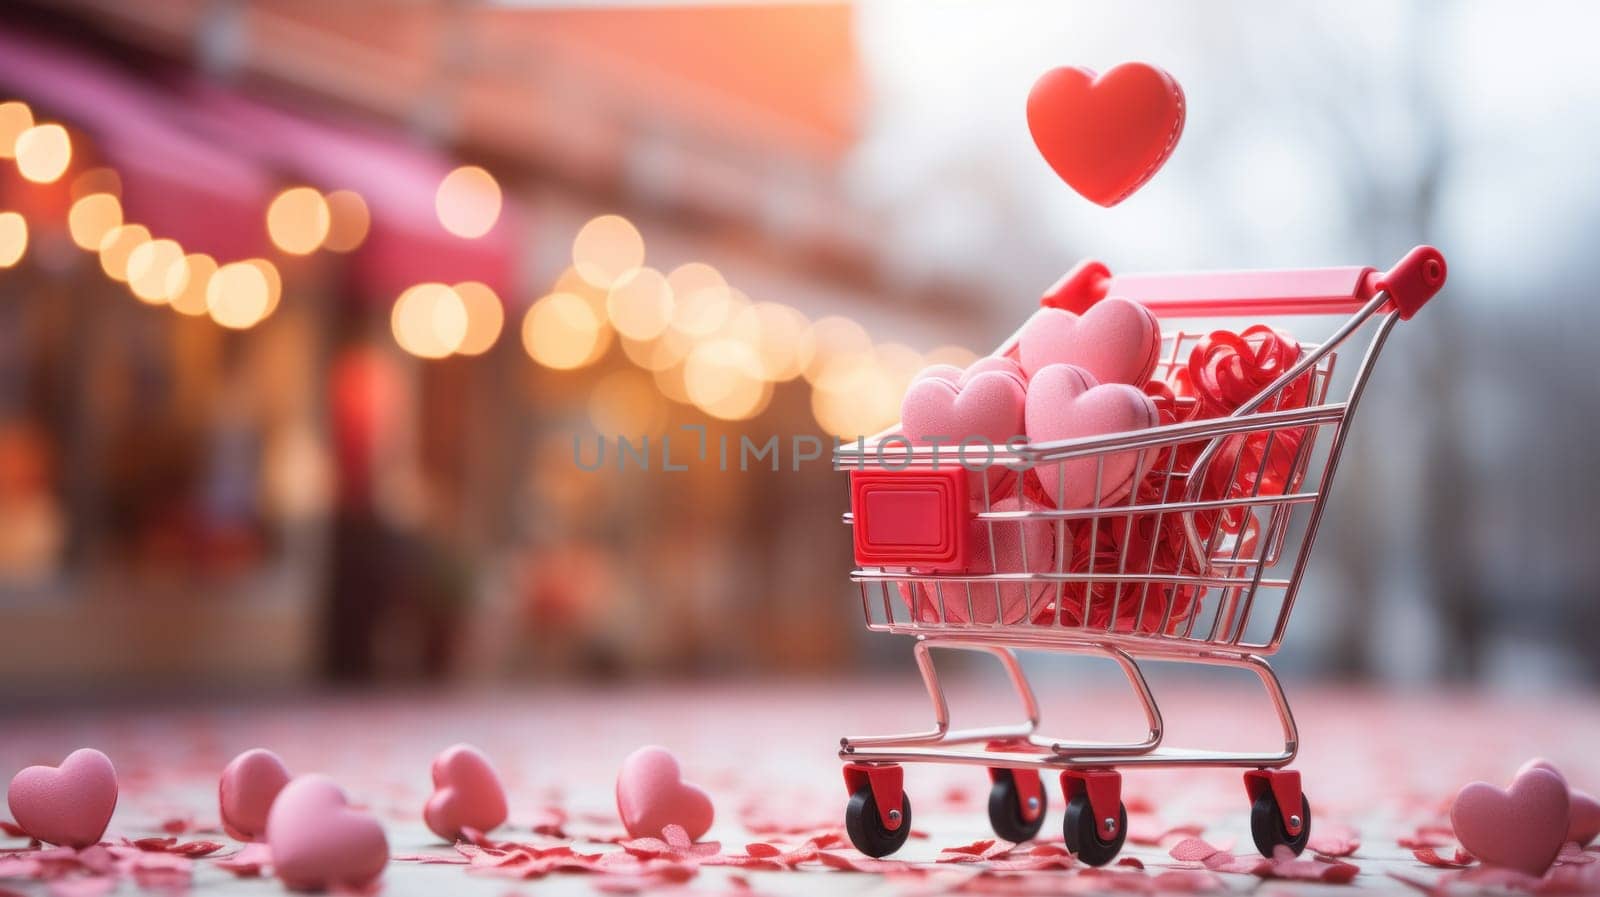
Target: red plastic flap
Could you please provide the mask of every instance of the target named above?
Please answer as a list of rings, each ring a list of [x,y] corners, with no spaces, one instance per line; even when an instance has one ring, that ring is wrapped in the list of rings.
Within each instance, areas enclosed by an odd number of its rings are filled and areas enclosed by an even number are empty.
[[[968,473],[957,465],[950,470],[883,471],[854,471],[850,473],[855,555],[857,563],[864,566],[914,566],[931,571],[954,571],[963,569],[967,564]]]

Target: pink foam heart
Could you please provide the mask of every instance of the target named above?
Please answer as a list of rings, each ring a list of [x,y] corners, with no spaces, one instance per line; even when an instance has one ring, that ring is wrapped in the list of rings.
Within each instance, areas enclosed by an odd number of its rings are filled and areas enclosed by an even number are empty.
[[[32,766],[19,771],[9,784],[8,803],[14,820],[30,837],[49,844],[79,848],[96,844],[104,833],[117,804],[119,788],[114,766],[106,755],[97,750],[85,748],[74,751],[58,767]]]
[[[246,751],[235,757],[222,772],[218,787],[220,817],[224,829],[229,836],[241,841],[252,842],[264,840],[269,810],[278,794],[291,778],[281,759],[271,751],[259,748]]]
[[[1542,875],[1555,859],[1567,837],[1570,806],[1567,787],[1560,775],[1544,768],[1529,768],[1519,773],[1506,791],[1485,782],[1472,782],[1460,790],[1452,806],[1450,816],[1456,837],[1464,848],[1486,864],[1515,870],[1536,876]]]
[[[913,380],[902,402],[901,432],[911,441],[925,444],[936,441],[955,446],[966,440],[985,440],[996,448],[1022,433],[1027,388],[1019,378],[1002,371],[986,370],[969,377],[963,376],[953,381],[942,368],[954,366],[939,366]]]
[[[486,833],[504,823],[508,814],[507,799],[503,785],[487,757],[475,747],[465,744],[457,744],[440,753],[433,762],[431,772],[435,791],[424,806],[423,817],[430,830],[447,841],[454,841],[461,837],[463,827]]]
[[[330,779],[315,774],[294,778],[279,792],[268,813],[267,842],[271,852],[274,872],[287,888],[310,890],[337,888],[362,888],[379,878],[389,858],[388,842],[381,826],[370,814],[350,807],[344,791]]]
[[[964,623],[974,618],[983,623],[994,623],[998,615],[1006,623],[1018,623],[1030,618],[1031,614],[1049,601],[1053,591],[1050,583],[1011,583],[1000,585],[974,584],[969,592],[963,583],[946,583],[940,588],[928,581],[902,584],[901,594],[908,602],[916,619],[922,622]],[[1042,519],[1019,522],[985,521],[974,518],[969,525],[970,560],[965,572],[979,574],[997,572],[1048,572],[1055,566],[1055,545],[1050,524]],[[999,512],[1044,510],[1044,506],[1024,497],[1011,496],[994,503],[993,510]],[[998,566],[991,559],[991,523],[994,555],[999,558]],[[1064,548],[1070,553],[1072,547],[1069,542]]]
[[[1036,444],[1099,435],[1130,432],[1154,426],[1160,420],[1154,403],[1142,390],[1122,383],[1100,384],[1087,370],[1073,365],[1057,364],[1041,368],[1030,381],[1026,401],[1026,428],[1029,441]],[[1154,451],[1128,451],[1105,456],[1096,494],[1096,457],[1091,457],[1040,466],[1036,472],[1046,495],[1062,509],[1088,507],[1098,498],[1103,506],[1114,502],[1126,495],[1154,459]]]
[[[645,746],[630,754],[622,763],[615,789],[618,812],[624,827],[633,838],[662,837],[662,828],[674,824],[682,826],[691,840],[697,840],[709,830],[714,817],[714,808],[708,795],[698,787],[683,781],[679,763],[671,752],[659,746]]]
[[[1585,847],[1600,834],[1600,801],[1585,792],[1573,790],[1568,782],[1569,804],[1569,825],[1567,839]],[[1529,769],[1544,769],[1554,774],[1566,783],[1565,776],[1549,761],[1542,758],[1535,758],[1526,762],[1518,771],[1518,776]]]
[[[1059,308],[1040,308],[1025,324],[1019,339],[1018,351],[1021,367],[1030,379],[1046,366],[1053,364],[1071,364],[1086,369],[1100,384],[1122,383],[1142,387],[1153,371],[1159,357],[1161,341],[1159,324],[1153,313],[1137,302],[1118,297],[1109,297],[1096,303],[1081,316]]]
[[[992,355],[977,359],[963,371],[959,381],[962,385],[976,375],[988,371],[995,371],[1009,374],[1026,384],[1027,377],[1017,361],[1007,356],[996,356]]]

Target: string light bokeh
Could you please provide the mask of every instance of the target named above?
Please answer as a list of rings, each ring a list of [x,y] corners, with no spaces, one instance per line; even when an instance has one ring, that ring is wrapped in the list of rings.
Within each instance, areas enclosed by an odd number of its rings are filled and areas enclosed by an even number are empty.
[[[962,347],[946,346],[924,353],[897,343],[876,344],[858,322],[833,314],[812,322],[802,311],[782,303],[753,300],[709,263],[694,260],[663,271],[647,264],[646,238],[637,225],[620,214],[604,214],[588,220],[572,237],[570,266],[520,315],[521,344],[533,362],[555,371],[573,371],[597,364],[616,343],[635,370],[607,374],[593,387],[590,420],[603,430],[621,421],[660,422],[665,408],[645,408],[662,396],[720,420],[747,421],[767,409],[778,385],[797,380],[809,388],[812,415],[827,434],[850,438],[879,431],[898,418],[899,398],[918,370],[935,363],[968,364],[976,355]],[[224,260],[186,249],[180,242],[124,217],[119,174],[100,166],[75,176],[64,224],[73,246],[96,255],[102,272],[148,306],[167,306],[182,316],[205,316],[227,330],[249,330],[272,316],[284,293],[280,266],[267,258]],[[399,348],[423,360],[482,355],[496,346],[507,324],[506,302],[483,282],[415,283],[396,295],[390,313],[390,330]],[[359,249],[372,227],[369,203],[358,191],[297,185],[279,191],[263,212],[263,230],[274,249],[290,257]],[[13,160],[21,177],[40,186],[56,183],[73,167],[73,134],[59,123],[38,121],[26,102],[0,102],[0,158]],[[505,204],[501,185],[487,169],[469,165],[450,170],[437,185],[434,209],[439,226],[458,239],[477,239],[493,230]],[[29,223],[20,211],[0,211],[0,268],[15,266],[29,250]]]

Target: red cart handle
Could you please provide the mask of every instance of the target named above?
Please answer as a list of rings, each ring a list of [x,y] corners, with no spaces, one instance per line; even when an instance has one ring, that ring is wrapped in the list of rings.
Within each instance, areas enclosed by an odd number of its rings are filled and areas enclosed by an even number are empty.
[[[1081,313],[1109,294],[1138,301],[1159,316],[1188,317],[1221,316],[1244,317],[1301,314],[1351,314],[1361,309],[1379,290],[1388,292],[1402,320],[1410,319],[1443,286],[1447,273],[1444,257],[1436,248],[1427,245],[1415,247],[1386,273],[1367,267],[1139,275],[1113,275],[1104,264],[1089,259],[1079,264],[1045,293],[1040,304]]]

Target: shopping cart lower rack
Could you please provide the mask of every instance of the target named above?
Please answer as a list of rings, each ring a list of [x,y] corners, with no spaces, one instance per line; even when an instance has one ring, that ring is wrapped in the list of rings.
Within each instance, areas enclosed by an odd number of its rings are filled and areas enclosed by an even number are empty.
[[[1040,771],[1059,770],[1066,804],[1064,832],[1068,849],[1090,865],[1106,864],[1120,851],[1128,830],[1118,767],[1241,767],[1252,810],[1251,833],[1263,855],[1285,845],[1298,854],[1309,840],[1312,812],[1292,763],[1299,747],[1295,723],[1280,683],[1266,659],[1280,645],[1355,409],[1377,356],[1397,320],[1408,319],[1444,285],[1444,257],[1431,247],[1417,247],[1387,272],[1357,268],[1114,277],[1099,263],[1080,264],[1044,301],[1079,313],[1108,294],[1138,300],[1164,320],[1348,315],[1317,343],[1306,343],[1296,362],[1228,416],[1163,425],[1138,432],[1006,447],[989,471],[970,472],[956,446],[911,446],[891,433],[838,450],[834,466],[849,473],[857,570],[868,628],[915,637],[914,654],[934,707],[934,727],[926,732],[841,738],[849,837],[861,852],[878,857],[897,851],[911,831],[911,804],[903,789],[903,763],[927,761],[987,766],[991,780],[989,816],[997,836],[1015,843],[1033,838],[1042,826],[1048,802]],[[1166,747],[1161,712],[1140,668],[1141,659],[1244,668],[1259,677],[1282,725],[1283,745],[1254,754]],[[1039,704],[1015,653],[1016,648],[1104,656],[1119,665],[1142,705],[1149,731],[1137,741],[1115,744],[1041,736]],[[1024,721],[1008,727],[953,729],[931,652],[935,647],[986,652],[999,660],[1023,706]],[[1030,468],[1074,462],[1075,475],[1096,477],[1096,495],[1110,459],[1132,452],[1156,471],[1123,498],[1076,509],[1023,500]],[[1176,557],[1155,565],[1155,541],[1124,538],[1119,551],[1097,551],[1101,533],[1161,530],[1173,532]],[[1182,365],[1204,332],[1164,331],[1160,378]],[[1054,562],[1043,571],[1027,562],[1028,527],[1046,527],[1055,543]],[[1240,475],[1242,441],[1253,441],[1262,460],[1280,464],[1278,477]],[[965,542],[987,539],[993,572],[969,572]],[[1340,350],[1365,348],[1357,367],[1335,387],[1334,362]],[[1010,526],[1022,553],[1020,563],[996,553],[997,539]],[[1088,533],[1090,551],[1067,564],[1066,540]],[[1014,351],[1015,334],[995,354]]]

